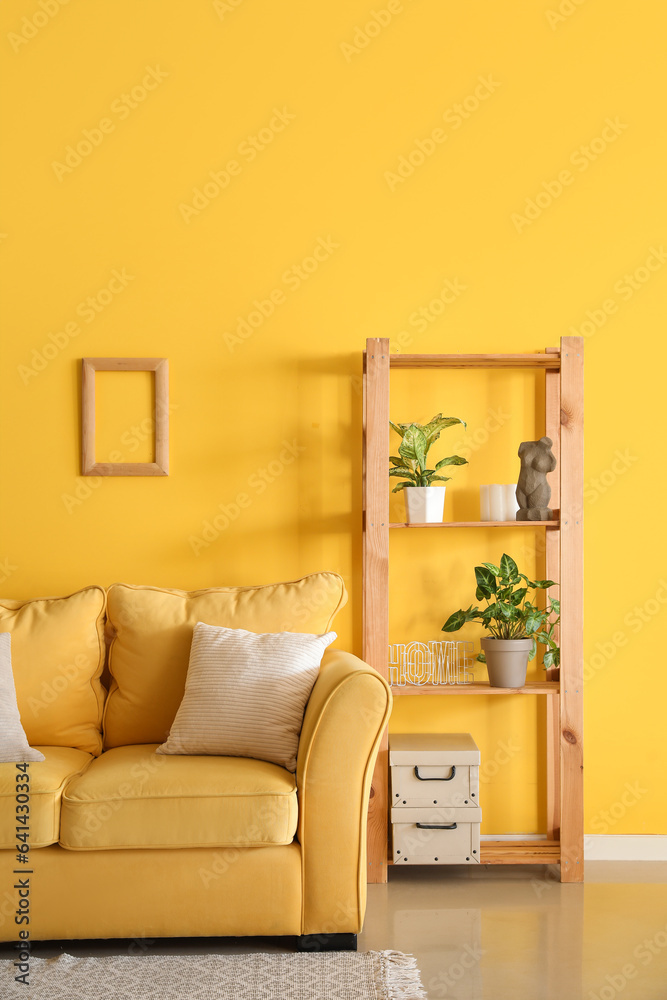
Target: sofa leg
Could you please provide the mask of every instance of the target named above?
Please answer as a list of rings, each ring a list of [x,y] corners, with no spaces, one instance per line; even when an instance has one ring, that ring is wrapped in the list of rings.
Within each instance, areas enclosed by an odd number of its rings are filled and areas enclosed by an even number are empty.
[[[296,951],[301,952],[349,951],[357,951],[357,935],[353,933],[332,933],[328,934],[320,934],[302,935],[296,937]]]

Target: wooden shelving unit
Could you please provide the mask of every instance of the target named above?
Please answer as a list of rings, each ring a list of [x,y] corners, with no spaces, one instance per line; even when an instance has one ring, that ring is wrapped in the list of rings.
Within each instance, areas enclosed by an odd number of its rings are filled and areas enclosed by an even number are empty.
[[[368,339],[364,357],[363,658],[388,678],[389,529],[448,528],[452,529],[499,528],[518,530],[528,527],[545,529],[546,578],[559,581],[561,670],[548,669],[546,682],[526,685],[518,689],[492,688],[485,682],[448,687],[429,685],[392,686],[394,696],[546,695],[547,838],[523,841],[482,841],[481,864],[560,864],[561,882],[583,882],[583,665],[583,338],[564,337],[559,348],[547,348],[544,353],[524,354],[390,355],[388,339]],[[390,373],[392,369],[485,369],[529,369],[545,372],[545,433],[551,438],[558,465],[551,482],[554,520],[543,522],[457,522],[424,525],[389,522],[389,465]],[[368,882],[386,882],[388,862],[388,741],[385,733],[373,779],[368,828]]]

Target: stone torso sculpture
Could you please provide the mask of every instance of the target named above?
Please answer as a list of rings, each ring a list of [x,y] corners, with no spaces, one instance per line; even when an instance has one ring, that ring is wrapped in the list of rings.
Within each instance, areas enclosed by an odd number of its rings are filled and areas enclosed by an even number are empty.
[[[522,442],[517,452],[522,462],[516,492],[516,498],[520,508],[516,515],[516,521],[543,520],[552,520],[553,512],[548,506],[551,495],[551,488],[547,481],[546,474],[556,469],[556,460],[551,450],[553,442],[549,437],[543,437],[536,441]]]

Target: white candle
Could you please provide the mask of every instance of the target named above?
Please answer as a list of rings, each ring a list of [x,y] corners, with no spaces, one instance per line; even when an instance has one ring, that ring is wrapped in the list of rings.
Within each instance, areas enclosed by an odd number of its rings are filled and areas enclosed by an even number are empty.
[[[516,521],[516,512],[520,509],[516,497],[516,484],[508,484],[503,487],[504,494],[505,520],[510,521]]]
[[[490,521],[489,491],[489,485],[480,485],[480,519],[483,521]]]
[[[505,521],[504,487],[498,484],[492,484],[489,488],[489,495],[490,517],[490,521]]]

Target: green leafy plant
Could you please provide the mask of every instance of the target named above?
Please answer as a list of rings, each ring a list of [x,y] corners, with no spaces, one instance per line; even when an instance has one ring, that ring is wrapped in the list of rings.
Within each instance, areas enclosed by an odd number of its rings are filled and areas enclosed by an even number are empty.
[[[427,457],[430,447],[440,436],[441,431],[456,424],[466,425],[460,418],[447,417],[437,414],[427,425],[421,425],[417,423],[397,424],[390,421],[390,426],[402,439],[398,451],[398,456],[390,456],[389,476],[402,478],[407,481],[397,484],[391,492],[395,493],[412,486],[423,487],[429,486],[436,481],[449,481],[450,477],[436,474],[446,466],[459,466],[467,463],[466,459],[459,456],[449,456],[436,463],[433,468],[428,468]]]
[[[529,591],[543,590],[556,585],[550,580],[531,581],[526,575],[519,572],[516,562],[507,554],[503,554],[499,567],[492,563],[485,563],[475,567],[477,600],[486,599],[486,607],[470,607],[466,610],[458,610],[451,615],[441,629],[446,632],[455,632],[471,621],[481,622],[491,637],[499,639],[532,639],[533,644],[528,660],[535,658],[538,641],[548,647],[543,658],[544,668],[560,666],[560,650],[553,637],[555,629],[560,621],[560,601],[549,597],[546,609],[541,609],[529,599]],[[485,663],[485,655],[481,652],[476,659]]]

